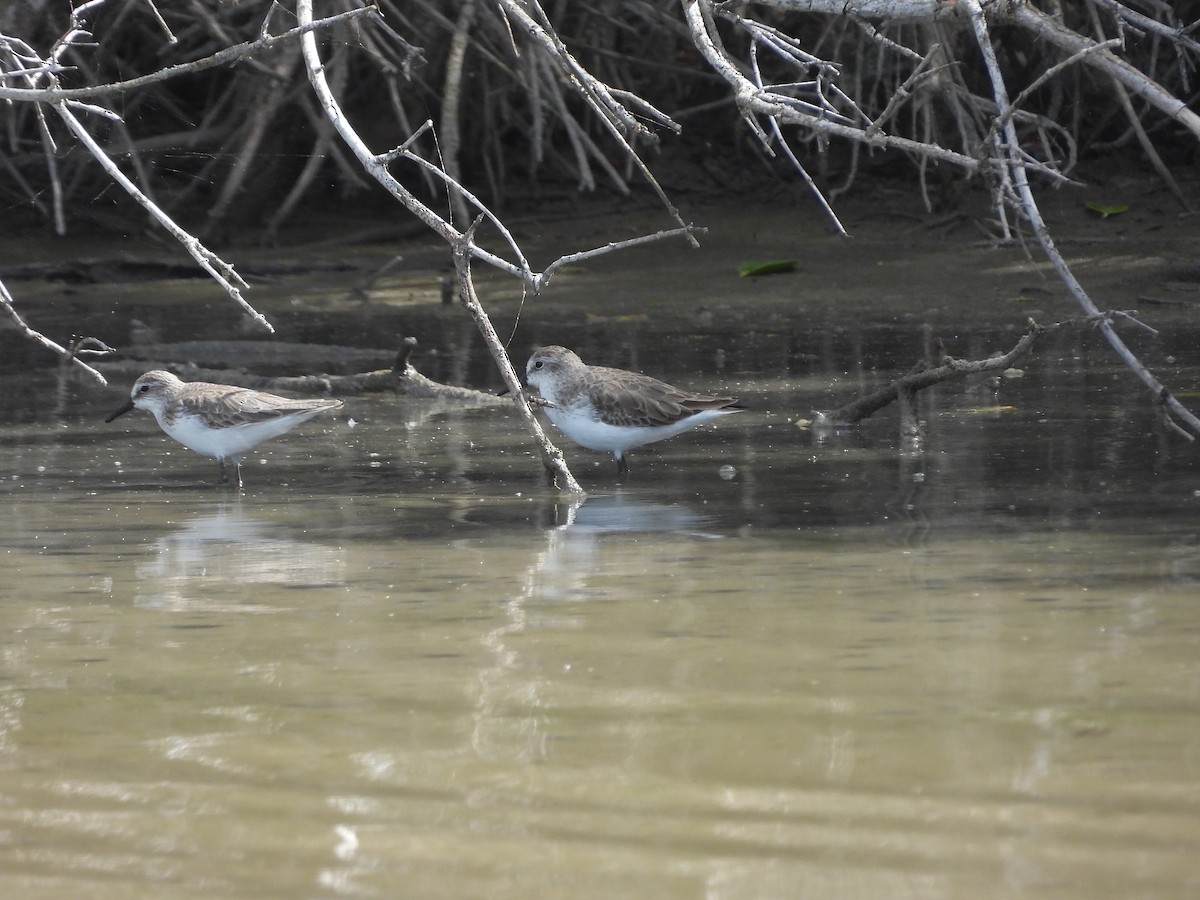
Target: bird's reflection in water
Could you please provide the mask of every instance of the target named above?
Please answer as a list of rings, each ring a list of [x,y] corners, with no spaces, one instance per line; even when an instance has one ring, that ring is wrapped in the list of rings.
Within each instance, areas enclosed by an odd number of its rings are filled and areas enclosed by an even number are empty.
[[[552,510],[546,548],[537,554],[529,568],[523,589],[504,604],[504,617],[481,638],[492,664],[480,669],[472,745],[479,758],[527,763],[544,760],[548,753],[547,707],[553,705],[553,694],[571,679],[569,653],[559,665],[547,664],[547,656],[526,658],[524,633],[576,632],[588,628],[584,607],[575,605],[604,595],[605,589],[593,585],[599,574],[614,572],[613,567],[650,565],[660,557],[653,548],[661,541],[712,540],[721,536],[705,531],[712,519],[677,503],[654,503],[619,494],[561,501]],[[542,653],[555,641],[546,637]]]
[[[720,536],[703,530],[712,522],[712,517],[700,514],[680,503],[658,503],[635,499],[622,492],[616,494],[569,501],[556,507],[557,521],[547,532],[547,547],[530,571],[531,594],[542,598],[568,600],[586,598],[588,580],[598,564],[598,553],[605,535],[659,534],[683,538],[715,539]]]
[[[151,558],[137,566],[138,589],[135,604],[142,607],[181,610],[223,609],[250,612],[278,611],[284,607],[264,602],[264,588],[270,586],[292,587],[338,584],[345,580],[345,564],[337,548],[281,536],[280,526],[246,516],[237,504],[191,519],[153,542]]]
[[[711,523],[712,517],[697,513],[680,503],[656,503],[634,499],[621,491],[612,495],[590,497],[558,507],[563,515],[561,521],[553,528],[553,532],[587,532],[596,534],[618,532],[669,532],[685,536],[713,538],[717,535],[706,533],[702,529]]]

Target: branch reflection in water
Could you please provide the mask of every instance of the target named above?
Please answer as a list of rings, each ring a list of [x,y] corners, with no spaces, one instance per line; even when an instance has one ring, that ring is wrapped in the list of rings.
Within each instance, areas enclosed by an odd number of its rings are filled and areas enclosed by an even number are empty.
[[[713,520],[681,503],[647,502],[620,489],[613,495],[563,498],[548,509],[554,521],[546,531],[546,549],[537,554],[528,570],[522,591],[504,603],[504,621],[483,635],[482,643],[495,665],[480,671],[477,711],[472,745],[481,758],[521,763],[537,762],[546,758],[545,736],[540,712],[548,668],[528,665],[513,637],[530,630],[548,627],[568,632],[584,628],[583,623],[574,621],[570,607],[545,605],[608,600],[608,590],[598,582],[620,562],[604,552],[606,535],[667,535],[686,540],[719,540],[722,536],[704,530]],[[529,613],[526,603],[537,603],[537,612]]]

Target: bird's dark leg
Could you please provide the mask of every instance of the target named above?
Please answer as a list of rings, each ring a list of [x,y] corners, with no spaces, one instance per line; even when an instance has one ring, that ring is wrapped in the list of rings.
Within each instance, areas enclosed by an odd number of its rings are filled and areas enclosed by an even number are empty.
[[[224,484],[228,483],[229,479],[227,470],[224,459],[218,459],[220,470],[220,475],[219,484]]]
[[[628,462],[624,454],[617,456],[618,477],[628,476],[629,471]]]
[[[237,487],[239,491],[243,490],[243,483],[240,465],[240,457],[235,457],[234,459]]]

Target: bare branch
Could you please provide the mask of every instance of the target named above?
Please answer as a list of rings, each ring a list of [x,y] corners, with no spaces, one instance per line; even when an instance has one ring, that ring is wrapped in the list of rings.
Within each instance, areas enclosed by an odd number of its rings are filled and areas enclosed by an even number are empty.
[[[657,180],[633,147],[632,141],[638,136],[653,138],[652,134],[614,98],[609,88],[589,73],[569,54],[558,38],[532,19],[522,6],[514,0],[498,0],[506,16],[520,25],[522,31],[528,34],[550,54],[550,58],[558,65],[570,84],[575,87],[598,115],[601,123],[624,151],[627,160],[633,164],[653,190],[669,214],[681,227],[686,228],[686,223]],[[535,0],[528,0],[532,8],[541,11]],[[698,246],[689,233],[688,239]]]
[[[107,381],[101,373],[80,359],[78,349],[72,350],[65,348],[29,326],[16,310],[14,301],[5,284],[0,280],[0,307],[5,311],[25,337],[39,344],[59,356],[63,361],[72,363],[80,367],[95,379],[100,385],[107,385]]]
[[[693,41],[708,62],[731,86],[736,104],[750,126],[766,144],[764,131],[753,119],[758,115],[773,117],[782,124],[798,125],[817,132],[862,142],[874,147],[897,149],[937,161],[951,163],[971,174],[976,172],[982,163],[976,158],[935,145],[886,134],[867,135],[864,129],[844,124],[825,118],[806,114],[792,105],[787,98],[759,88],[747,78],[718,45],[715,33],[706,20],[711,14],[710,0],[681,0]]]
[[[266,318],[249,304],[239,290],[247,286],[231,265],[206,248],[201,242],[178,225],[133,183],[108,156],[70,111],[64,101],[51,105],[75,136],[102,166],[111,179],[119,185],[182,245],[197,263],[212,276],[251,318],[265,331],[273,333],[274,329]]]
[[[0,84],[0,100],[23,102],[36,101],[49,102],[104,97],[141,88],[181,76],[227,65],[248,58],[256,52],[336,24],[364,17],[378,17],[378,7],[371,6],[352,10],[302,25],[277,35],[261,35],[258,39],[229,47],[204,58],[164,68],[153,73],[122,81],[71,89],[54,88],[8,88]],[[51,72],[60,71],[57,66],[47,70]],[[82,7],[74,11],[77,16]]]
[[[367,171],[411,212],[444,238],[450,246],[459,279],[460,298],[475,321],[496,364],[515,399],[522,417],[542,451],[545,464],[560,480],[561,488],[573,493],[583,493],[560,453],[549,441],[522,396],[519,379],[486,311],[476,296],[470,270],[470,257],[476,257],[533,285],[540,284],[538,277],[530,270],[511,235],[501,228],[522,261],[520,268],[477,246],[473,236],[481,221],[490,216],[494,224],[501,224],[486,210],[462,233],[419,200],[388,172],[384,158],[372,153],[343,114],[327,83],[314,35],[307,32],[302,38],[302,49],[310,81],[324,109],[343,139]],[[469,192],[443,171],[434,169],[435,174],[468,200],[484,208]],[[297,17],[302,24],[312,20],[311,0],[297,0]],[[411,151],[401,150],[402,155],[409,156]]]
[[[668,230],[621,241],[611,242],[603,246],[562,256],[547,267],[538,279],[538,287],[544,287],[557,269],[570,264],[574,264],[613,252],[679,235],[689,237],[693,234],[703,234],[707,232],[706,228],[688,225],[681,228]]]
[[[1101,317],[1099,328],[1112,348],[1127,366],[1163,403],[1168,410],[1187,424],[1196,434],[1200,434],[1200,419],[1178,401],[1138,359],[1116,333],[1108,319],[1103,317],[1058,250],[1044,221],[1029,184],[1025,167],[1015,162],[1006,171],[1019,202],[1021,212],[1033,229],[1036,238],[1057,273],[1086,315]],[[991,80],[997,108],[1006,110],[1009,106],[1003,79],[983,12],[978,0],[960,0],[960,4],[969,12],[977,41]],[[1008,148],[1018,148],[1019,141],[1011,118],[1001,127]]]
[[[942,352],[936,364],[928,362],[918,363],[907,373],[883,387],[830,412],[815,411],[814,424],[822,426],[849,426],[863,420],[892,403],[910,398],[920,391],[941,383],[1008,370],[1030,353],[1037,341],[1042,337],[1062,330],[1111,326],[1111,319],[1118,317],[1132,321],[1142,327],[1146,327],[1124,311],[1110,311],[1045,325],[1029,320],[1025,331],[1015,345],[1006,352],[975,360],[959,359]],[[1186,432],[1182,432],[1190,441],[1194,438]]]
[[[1173,96],[1144,73],[1107,51],[1088,54],[1085,61],[1107,74],[1168,116],[1176,120],[1200,139],[1200,116],[1189,108],[1185,102]],[[1095,42],[1065,27],[1061,23],[1027,3],[1012,4],[1013,21],[1073,55],[1094,46]],[[972,13],[972,22],[983,19],[981,11],[977,16]]]
[[[534,437],[541,453],[543,464],[560,488],[572,494],[583,494],[583,490],[572,474],[561,451],[549,440],[532,410],[518,376],[512,366],[502,343],[475,292],[471,271],[471,244],[476,228],[482,219],[478,218],[451,247],[458,280],[460,301],[472,316],[496,362],[521,419]]]

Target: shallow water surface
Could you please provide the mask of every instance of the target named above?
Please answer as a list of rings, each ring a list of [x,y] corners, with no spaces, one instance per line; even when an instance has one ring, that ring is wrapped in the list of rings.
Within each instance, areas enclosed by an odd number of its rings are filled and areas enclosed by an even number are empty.
[[[851,432],[820,433],[795,426],[818,390],[854,393],[862,384],[762,371],[735,380],[755,409],[634,455],[630,480],[617,483],[612,459],[562,444],[589,496],[579,503],[549,489],[507,407],[469,411],[391,398],[351,398],[345,410],[261,447],[247,464],[244,494],[213,486],[217,465],[170,443],[144,414],[101,424],[122,394],[39,375],[13,392],[0,454],[3,651],[0,657],[0,871],[9,896],[817,897],[1188,896],[1200,888],[1195,831],[1199,808],[1200,472],[1191,449],[1161,432],[1138,389],[1066,354],[1000,386],[945,385],[922,400],[929,436],[922,447],[902,447],[887,413]],[[702,388],[715,377],[699,368],[657,373]],[[59,398],[53,407],[20,406],[19,395]]]
[[[1060,291],[1018,249],[980,246],[971,227],[948,226],[941,241],[868,203],[851,242],[830,240],[813,215],[749,208],[741,199],[718,215],[692,210],[710,228],[702,252],[660,243],[564,269],[539,298],[481,271],[479,289],[518,361],[534,343],[566,343],[590,362],[637,368],[686,386],[739,393],[752,410],[632,455],[630,479],[618,483],[613,459],[561,443],[587,499],[564,498],[547,486],[512,411],[363,395],[252,453],[243,494],[216,486],[217,465],[171,443],[144,413],[102,422],[126,397],[132,371],[114,369],[109,390],[46,368],[46,353],[10,330],[0,334],[0,859],[0,894],[24,897],[566,897],[741,898],[1188,897],[1200,893],[1200,663],[1200,464],[1088,328],[1044,337],[1018,377],[947,384],[921,394],[924,443],[901,441],[893,409],[847,431],[815,431],[796,422],[878,387],[944,340],[954,355],[979,359],[1013,346],[1027,316],[1047,323],[1072,314]],[[431,378],[493,391],[500,383],[466,315],[437,301],[444,247],[405,247],[404,267],[377,278],[396,246],[297,250],[297,273],[322,255],[356,263],[256,281],[253,301],[277,323],[279,342],[354,345],[387,362],[403,335],[419,337],[416,365]],[[1156,216],[1149,193],[1126,216],[1098,221],[1061,191],[1055,230],[1099,303],[1121,309],[1145,302],[1157,335],[1120,324],[1147,362],[1190,404],[1200,383],[1191,220]],[[6,280],[34,325],[52,335],[93,334],[147,360],[165,343],[237,336],[239,311],[203,281],[73,285]],[[627,208],[588,235],[557,221],[521,223],[540,258],[605,243],[633,228]],[[739,279],[741,261],[801,258],[789,277]],[[326,367],[276,361],[268,368],[291,375]]]

